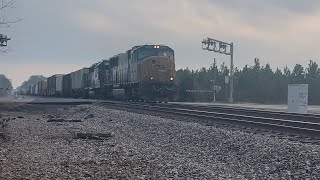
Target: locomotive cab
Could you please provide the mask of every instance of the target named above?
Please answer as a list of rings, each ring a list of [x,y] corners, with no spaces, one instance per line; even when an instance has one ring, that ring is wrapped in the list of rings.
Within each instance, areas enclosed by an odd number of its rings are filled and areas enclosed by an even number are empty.
[[[135,81],[138,81],[139,85],[139,92],[142,99],[151,100],[172,100],[175,94],[176,90],[175,79],[176,81],[174,51],[170,48],[166,46],[152,45],[145,45],[133,50],[132,57],[131,75]]]

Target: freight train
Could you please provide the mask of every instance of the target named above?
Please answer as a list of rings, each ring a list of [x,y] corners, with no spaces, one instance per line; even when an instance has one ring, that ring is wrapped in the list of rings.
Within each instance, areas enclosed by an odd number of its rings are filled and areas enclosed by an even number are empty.
[[[89,67],[84,68],[68,74],[57,74],[50,77],[45,80],[31,86],[29,92],[31,95],[52,96],[83,98],[110,99],[112,98],[121,99],[127,99],[153,101],[175,101],[177,90],[175,64],[175,55],[173,49],[165,45],[138,45],[140,46],[135,46],[123,53],[114,56],[108,59],[96,63]]]

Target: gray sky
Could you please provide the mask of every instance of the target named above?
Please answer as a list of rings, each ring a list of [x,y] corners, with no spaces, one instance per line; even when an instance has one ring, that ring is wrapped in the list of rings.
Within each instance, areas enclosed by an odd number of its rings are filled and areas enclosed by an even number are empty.
[[[207,52],[201,50],[201,39],[210,37],[235,43],[235,63],[238,68],[248,64],[252,64],[254,58],[259,57],[263,64],[269,62],[273,68],[287,66],[292,67],[297,63],[307,66],[309,58],[318,62],[319,52],[317,44],[320,40],[320,1],[316,0],[211,0],[112,0],[56,0],[52,1],[46,0],[17,0],[15,7],[1,13],[10,19],[22,18],[24,20],[8,28],[1,29],[0,32],[8,35],[13,38],[9,43],[9,53],[0,55],[0,73],[6,74],[13,82],[14,87],[18,86],[32,74],[41,74],[48,76],[57,73],[67,73],[122,52],[137,44],[154,43],[165,44],[172,47],[175,51],[177,68],[183,68],[188,67],[193,68],[208,67],[216,56],[218,63],[226,62],[229,66],[229,57]]]

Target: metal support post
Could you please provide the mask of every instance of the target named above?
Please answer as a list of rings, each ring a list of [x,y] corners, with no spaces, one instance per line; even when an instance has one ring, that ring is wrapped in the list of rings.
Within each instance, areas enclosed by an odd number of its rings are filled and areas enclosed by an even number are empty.
[[[233,54],[233,43],[231,43],[230,48],[231,59],[230,68],[230,97],[229,102],[232,103],[234,102],[233,96],[234,88],[234,69]]]
[[[216,63],[216,58],[214,58],[213,67],[212,71],[213,69],[213,86],[215,86],[216,82],[216,73],[215,75],[216,72],[215,71],[216,67],[215,69]],[[214,98],[213,102],[216,102],[216,91],[214,88]]]

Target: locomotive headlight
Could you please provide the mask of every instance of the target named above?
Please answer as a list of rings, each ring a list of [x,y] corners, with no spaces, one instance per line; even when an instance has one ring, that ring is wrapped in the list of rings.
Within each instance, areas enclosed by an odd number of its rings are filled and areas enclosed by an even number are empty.
[[[170,80],[173,81],[174,79],[175,78],[171,77]]]
[[[155,78],[151,77],[150,79],[153,80]]]

